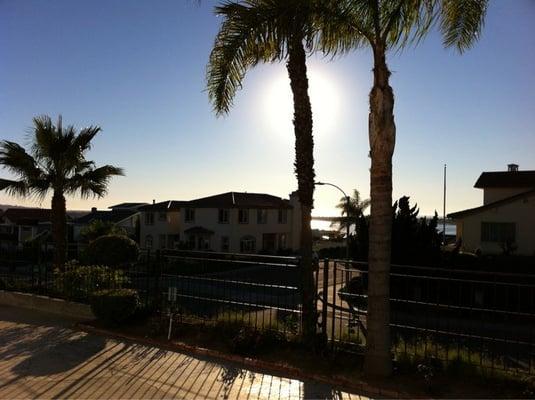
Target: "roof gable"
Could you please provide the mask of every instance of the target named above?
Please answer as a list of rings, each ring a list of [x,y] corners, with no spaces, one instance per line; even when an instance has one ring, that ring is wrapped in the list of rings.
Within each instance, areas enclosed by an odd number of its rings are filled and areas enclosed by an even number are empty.
[[[457,212],[451,213],[447,215],[450,218],[456,219],[457,218],[461,218],[465,216],[475,214],[497,207],[507,204],[535,195],[535,189],[534,189],[503,199],[478,207],[464,210]]]

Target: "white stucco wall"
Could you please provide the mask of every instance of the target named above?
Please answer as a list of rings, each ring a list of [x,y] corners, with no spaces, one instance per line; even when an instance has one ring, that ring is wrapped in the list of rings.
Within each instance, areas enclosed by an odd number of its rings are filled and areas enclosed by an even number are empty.
[[[159,240],[160,235],[174,235],[179,233],[179,227],[180,211],[167,211],[161,213],[165,213],[165,220],[160,220],[160,211],[153,212],[154,216],[154,223],[151,225],[146,224],[146,216],[147,212],[140,212],[140,247],[144,248],[148,247],[146,241],[148,235],[151,235],[153,239],[153,249],[158,248]]]
[[[462,238],[463,244],[463,250],[472,252],[479,248],[485,254],[502,253],[502,248],[500,243],[481,242],[481,222],[491,222],[516,223],[516,241],[517,249],[515,254],[522,255],[535,255],[535,194],[528,197],[497,207],[475,214],[469,215],[456,220],[457,228],[457,239]]]
[[[287,209],[287,218],[286,223],[278,223],[278,209],[267,209],[267,220],[265,224],[258,224],[257,219],[257,209],[249,209],[249,223],[238,223],[239,208],[229,208],[229,223],[219,223],[219,208],[195,208],[195,220],[185,222],[185,209],[181,207],[180,211],[168,212],[165,222],[158,219],[158,212],[155,212],[153,225],[146,225],[145,212],[141,212],[140,221],[140,244],[143,249],[147,247],[146,237],[151,234],[153,238],[153,249],[159,248],[159,235],[179,235],[180,241],[187,242],[189,236],[185,231],[193,227],[201,227],[215,232],[211,235],[205,236],[210,238],[210,249],[214,251],[221,251],[222,237],[229,237],[229,252],[240,252],[240,242],[243,237],[250,236],[255,238],[257,252],[262,250],[264,234],[275,234],[275,247],[279,248],[280,234],[286,234],[286,248],[297,251],[299,247],[300,217],[291,209]]]
[[[229,210],[229,223],[218,223],[218,217],[219,209],[211,208],[195,208],[195,220],[190,222],[185,222],[185,213],[182,213],[181,220],[180,235],[186,240],[187,235],[185,231],[190,228],[198,226],[208,229],[214,232],[210,237],[210,246],[213,251],[221,251],[221,238],[225,236],[229,238],[229,252],[240,252],[240,240],[246,236],[251,236],[255,238],[257,252],[262,250],[263,240],[263,234],[286,234],[286,238],[287,248],[292,248],[292,209],[287,209],[287,222],[282,224],[278,223],[278,209],[267,209],[267,220],[265,224],[261,224],[257,223],[257,209],[249,209],[249,222],[244,224],[238,222],[239,209],[233,208]]]

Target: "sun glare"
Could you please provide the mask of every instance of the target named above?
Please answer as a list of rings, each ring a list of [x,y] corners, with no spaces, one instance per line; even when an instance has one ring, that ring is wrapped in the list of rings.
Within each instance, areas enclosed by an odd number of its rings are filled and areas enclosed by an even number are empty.
[[[309,78],[309,93],[311,100],[313,115],[314,133],[315,137],[320,137],[329,136],[334,133],[339,115],[340,100],[341,92],[335,79],[322,70],[310,68],[308,76]],[[287,74],[281,73],[270,82],[265,94],[263,110],[267,125],[272,132],[281,135],[286,136],[293,133],[293,101],[289,81]]]

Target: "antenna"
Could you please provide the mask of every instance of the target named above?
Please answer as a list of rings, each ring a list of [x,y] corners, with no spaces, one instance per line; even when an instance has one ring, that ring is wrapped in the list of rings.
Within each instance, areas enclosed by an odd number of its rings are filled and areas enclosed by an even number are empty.
[[[443,190],[443,244],[445,247],[446,243],[446,182],[447,164],[444,164]]]

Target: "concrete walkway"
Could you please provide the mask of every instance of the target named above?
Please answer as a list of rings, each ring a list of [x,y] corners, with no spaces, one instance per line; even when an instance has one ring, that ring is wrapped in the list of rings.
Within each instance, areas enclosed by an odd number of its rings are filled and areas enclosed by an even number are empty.
[[[70,328],[73,322],[50,315],[27,310],[0,306],[0,399],[31,398],[68,398],[161,399],[166,398],[197,399],[363,399],[362,396],[342,392],[333,387],[264,374],[208,360],[146,346],[112,340],[75,331]]]

